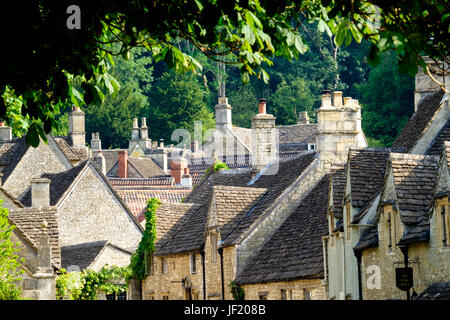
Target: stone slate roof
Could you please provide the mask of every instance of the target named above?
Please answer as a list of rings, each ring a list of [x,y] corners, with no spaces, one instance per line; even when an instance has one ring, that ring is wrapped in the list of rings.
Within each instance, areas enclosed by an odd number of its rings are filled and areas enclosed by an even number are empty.
[[[419,241],[426,241],[429,237],[429,224],[427,220],[428,214],[432,204],[433,194],[437,175],[439,158],[435,156],[390,153],[390,163],[394,179],[396,198],[400,214],[401,221],[407,227],[399,244],[404,244]]]
[[[306,148],[308,143],[312,144],[316,144],[316,138],[318,130],[317,129],[317,123],[313,123],[311,124],[302,124],[279,126],[277,128],[279,131],[279,142],[280,146],[287,144],[306,144]]]
[[[341,166],[336,166],[331,169],[330,180],[330,187],[333,192],[332,196],[333,198],[333,203],[330,203],[334,217],[338,219],[341,219],[343,215],[343,200],[346,182],[346,168]]]
[[[354,246],[354,250],[355,252],[359,252],[365,249],[375,247],[378,245],[378,230],[376,226],[372,226],[374,227],[366,227],[362,232],[358,243]]]
[[[225,239],[236,227],[243,219],[245,215],[250,213],[267,190],[264,188],[254,188],[230,186],[213,186],[213,201],[209,225],[211,227],[217,227],[220,234],[220,239]]]
[[[66,139],[59,137],[55,137],[54,139],[57,144],[61,150],[70,161],[80,161],[81,159],[80,154],[76,152],[67,144]]]
[[[431,285],[419,295],[416,299],[417,300],[450,300],[450,282],[444,282],[440,283],[434,283]]]
[[[73,143],[72,138],[69,134],[68,136],[56,136],[53,138],[58,138],[63,139],[70,148],[72,152],[76,154],[79,158],[82,161],[86,160],[89,158],[89,154],[86,148],[77,148],[73,147]],[[65,153],[63,149],[62,151]]]
[[[188,218],[195,217],[195,213],[199,210],[200,205],[189,203],[162,203],[157,211],[157,240],[155,244],[155,255],[162,255],[172,253],[173,247],[180,247],[186,245],[196,252],[197,247],[185,243],[191,243],[194,239],[190,238],[190,234],[183,232],[183,228],[186,223],[189,223]]]
[[[59,269],[61,265],[61,253],[59,243],[59,235],[57,219],[57,211],[55,207],[51,207],[47,208],[25,208],[10,210],[9,217],[20,229],[36,246],[39,242],[42,230],[41,225],[45,220],[47,223],[47,230],[51,247],[53,265]]]
[[[267,191],[264,197],[252,208],[252,212],[239,221],[236,226],[226,239],[222,239],[224,247],[234,245],[239,239],[253,224],[256,220],[264,215],[269,207],[276,202],[278,198],[301,174],[315,158],[315,153],[309,153],[298,157],[280,160],[278,173],[273,175],[263,175],[251,185],[246,184],[251,181],[252,176],[250,170],[222,170],[216,173],[211,172],[207,174],[200,184],[189,194],[183,203],[194,203],[199,205],[198,210],[187,213],[180,221],[179,231],[175,233],[173,237],[167,244],[164,249],[164,254],[170,254],[193,251],[197,251],[203,244],[206,224],[215,185],[259,188],[266,188]]]
[[[41,178],[47,178],[51,180],[50,185],[50,205],[52,206],[56,205],[72,184],[76,178],[80,173],[87,165],[88,161],[84,162],[66,171],[59,173],[54,174],[46,173],[41,176]],[[31,188],[29,188],[22,198],[22,203],[27,207],[31,207],[32,202],[31,195]]]
[[[155,186],[161,187],[174,186],[174,178],[167,175],[162,176],[150,178],[141,179],[143,178],[117,178],[107,177],[110,183],[116,190],[123,189],[131,189],[151,187],[157,187]]]
[[[66,269],[70,266],[76,265],[82,270],[87,269],[96,259],[109,242],[105,240],[103,241],[99,241],[66,246],[61,247],[61,266]]]
[[[449,120],[441,130],[432,145],[426,153],[427,154],[431,155],[440,156],[443,150],[445,141],[450,141],[450,131]]]
[[[0,166],[4,168],[2,171],[3,175],[2,179],[4,183],[8,178],[27,151],[29,147],[26,144],[26,135],[20,138],[16,138],[2,144],[0,148]]]
[[[386,148],[366,148],[362,149],[349,149],[348,164],[350,172],[351,195],[352,207],[360,209],[373,197],[373,194],[381,190],[389,154],[393,150]]]
[[[443,91],[439,90],[423,98],[419,104],[417,110],[408,121],[392,145],[392,147],[401,147],[405,148],[405,152],[409,152],[423,135],[429,126],[432,120],[439,110],[441,106],[441,102],[444,95]]]
[[[318,183],[305,197],[299,205],[274,234],[271,238],[250,262],[242,273],[237,276],[236,282],[242,284],[260,283],[280,281],[285,281],[301,279],[311,279],[322,278],[324,273],[323,262],[323,257],[322,236],[326,235],[328,227],[326,218],[327,208],[327,202],[329,190],[329,174],[321,179]]]
[[[176,203],[180,203],[192,190],[191,188],[179,187],[161,187],[157,188],[153,187],[147,187],[149,188],[129,189],[117,189],[117,192],[127,205],[127,206],[140,223],[145,219],[144,213],[147,205],[146,203],[148,199],[152,198],[156,198],[163,202]]]
[[[149,158],[136,158],[128,157],[128,177],[133,178],[148,178],[160,176],[166,174],[158,164],[156,164],[154,160]],[[116,161],[112,168],[107,169],[107,173],[108,177],[118,177],[118,162],[116,158]],[[106,158],[105,161],[106,164]]]
[[[114,167],[117,162],[118,158],[118,155],[119,151],[128,151],[128,149],[102,149],[102,155],[104,156],[105,160],[106,173],[108,176],[109,171]]]

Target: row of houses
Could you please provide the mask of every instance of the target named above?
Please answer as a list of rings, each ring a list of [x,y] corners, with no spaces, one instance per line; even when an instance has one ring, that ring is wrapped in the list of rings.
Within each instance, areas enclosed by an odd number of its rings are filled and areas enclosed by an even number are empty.
[[[84,269],[99,270],[106,264],[126,267],[144,232],[146,200],[156,197],[163,202],[157,211],[157,233],[156,250],[147,262],[147,275],[131,298],[164,300],[177,299],[232,299],[238,296],[248,299],[395,299],[448,297],[450,276],[448,251],[450,225],[448,212],[450,131],[447,126],[450,115],[447,95],[440,91],[425,74],[416,76],[415,112],[391,148],[368,148],[361,124],[361,108],[357,100],[342,96],[342,92],[323,91],[321,107],[317,111],[317,123],[309,123],[308,114],[300,112],[297,125],[277,126],[275,117],[268,113],[265,100],[261,99],[251,121],[251,129],[235,127],[232,123],[232,108],[225,97],[220,97],[216,106],[216,128],[203,144],[197,142],[175,146],[150,139],[145,118],[134,120],[128,149],[102,149],[99,134],[93,132],[90,147],[86,146],[83,111],[74,107],[69,117],[69,135],[59,137],[48,136],[48,143],[35,148],[27,147],[24,138],[12,138],[11,129],[0,122],[0,168],[2,176],[0,195],[10,212],[10,222],[15,225],[14,240],[19,241],[26,274],[21,284],[25,296],[37,299],[55,299],[55,276],[61,268],[76,272]],[[406,293],[397,287],[396,272],[406,272],[406,283],[412,271],[412,285]],[[217,161],[225,162],[230,169],[213,170]]]

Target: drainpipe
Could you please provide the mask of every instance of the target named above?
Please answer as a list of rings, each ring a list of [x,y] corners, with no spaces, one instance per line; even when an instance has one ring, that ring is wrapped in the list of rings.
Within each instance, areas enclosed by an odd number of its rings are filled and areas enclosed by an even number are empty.
[[[329,292],[328,270],[328,258],[327,243],[328,237],[326,236],[325,235],[322,239],[323,248],[324,262],[324,280],[326,285],[325,296],[325,300],[328,300]]]
[[[200,250],[200,252],[202,263],[202,271],[203,289],[203,300],[206,300],[206,279],[205,262],[205,252],[203,246],[202,246]]]
[[[355,255],[357,259],[358,269],[357,268],[358,282],[358,288],[359,300],[363,300],[362,295],[362,278],[361,271],[362,255],[362,251],[358,251],[360,252],[355,252]]]
[[[225,300],[224,282],[223,262],[223,247],[220,246],[218,249],[218,251],[220,256],[220,260],[221,278],[221,282],[222,296],[222,300]]]
[[[409,261],[408,254],[408,245],[403,245],[405,246],[401,246],[400,249],[403,255],[404,259],[404,264],[405,268],[407,268],[409,264],[408,259]],[[410,295],[410,291],[409,289],[406,291],[407,295],[407,300],[409,300],[411,299]]]

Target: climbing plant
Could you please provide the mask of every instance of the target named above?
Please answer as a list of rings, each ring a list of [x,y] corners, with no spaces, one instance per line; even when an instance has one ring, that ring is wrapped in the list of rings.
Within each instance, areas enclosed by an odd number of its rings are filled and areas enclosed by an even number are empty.
[[[18,244],[11,242],[11,236],[15,226],[10,224],[8,217],[9,213],[8,209],[1,206],[3,200],[0,198],[0,300],[17,300],[22,292],[14,283],[15,282],[21,280],[20,275],[23,271],[19,269],[20,263],[24,261],[17,255],[18,249]]]
[[[226,163],[220,161],[216,161],[213,166],[207,169],[206,172],[207,173],[211,172],[211,168],[213,171],[213,172],[217,172],[223,169],[225,170],[229,170],[229,168],[226,164]]]
[[[131,279],[143,280],[148,274],[148,270],[149,262],[155,250],[156,232],[156,211],[161,203],[157,198],[151,198],[147,201],[147,205],[145,213],[145,218],[146,220],[144,233],[140,242],[137,249],[131,257],[130,266],[129,266],[131,271],[127,278],[127,281]]]
[[[245,292],[243,288],[238,285],[233,281],[230,281],[229,286],[234,299],[237,300],[244,300],[245,296]]]
[[[126,291],[127,288],[125,283],[122,283],[122,280],[127,278],[129,273],[129,269],[122,267],[105,265],[99,272],[91,270],[84,270],[80,272],[67,273],[65,269],[61,269],[56,281],[56,298],[59,300],[95,300],[99,292],[102,292],[106,294],[118,294]]]

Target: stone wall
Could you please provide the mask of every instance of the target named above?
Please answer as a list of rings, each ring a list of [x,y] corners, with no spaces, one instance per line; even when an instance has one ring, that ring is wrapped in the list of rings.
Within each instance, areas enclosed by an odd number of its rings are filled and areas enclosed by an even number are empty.
[[[113,244],[132,252],[135,250],[142,236],[142,232],[118,201],[93,167],[90,164],[84,173],[65,200],[58,206],[58,220],[60,236],[59,240],[61,246],[64,246],[96,241],[108,240]]]
[[[126,267],[130,264],[130,260],[132,253],[122,250],[116,247],[111,245],[107,245],[104,249],[101,254],[90,267],[89,269],[98,272],[107,264],[112,267],[113,265],[121,267]]]
[[[63,154],[52,138],[48,138],[48,145],[41,141],[37,148],[29,147],[27,151],[3,185],[4,188],[19,200],[30,186],[30,180],[33,178],[38,178],[45,173],[57,173],[65,171],[73,167],[70,162]]]
[[[261,295],[265,296],[267,300],[281,300],[281,290],[287,290],[287,299],[290,299],[290,291],[292,291],[292,300],[305,300],[305,299],[309,292],[310,300],[325,300],[325,287],[322,283],[322,279],[314,279],[312,280],[300,280],[280,282],[273,282],[261,284],[250,284],[241,286],[245,292],[245,300],[259,300]]]

